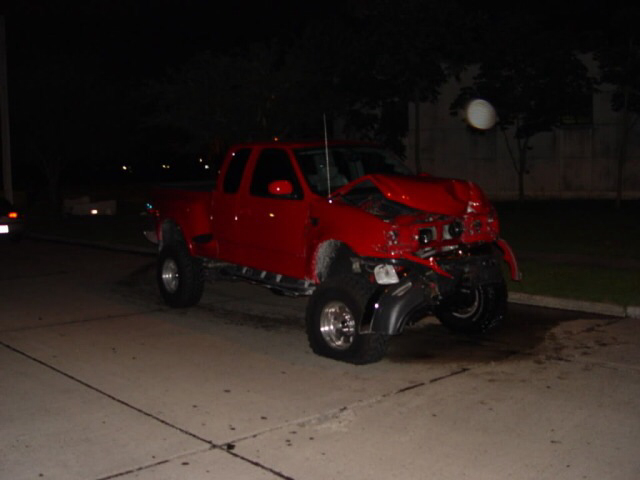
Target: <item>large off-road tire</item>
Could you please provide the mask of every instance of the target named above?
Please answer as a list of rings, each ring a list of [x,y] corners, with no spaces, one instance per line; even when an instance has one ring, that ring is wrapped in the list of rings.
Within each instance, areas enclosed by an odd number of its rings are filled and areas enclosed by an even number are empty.
[[[190,254],[185,244],[171,244],[163,247],[159,254],[157,268],[157,281],[161,295],[166,304],[175,308],[180,308],[192,306],[198,303],[202,296],[204,285],[204,275],[202,262]]]
[[[379,361],[386,353],[389,336],[377,333],[359,334],[358,330],[363,318],[371,313],[370,303],[376,287],[361,276],[351,274],[332,277],[318,286],[309,300],[306,312],[306,330],[312,351],[319,355],[354,364],[365,364]]]
[[[507,305],[507,289],[503,282],[475,285],[462,285],[451,299],[447,299],[435,309],[435,315],[445,327],[457,333],[472,334],[479,334],[486,333],[497,328],[503,321],[506,315]]]

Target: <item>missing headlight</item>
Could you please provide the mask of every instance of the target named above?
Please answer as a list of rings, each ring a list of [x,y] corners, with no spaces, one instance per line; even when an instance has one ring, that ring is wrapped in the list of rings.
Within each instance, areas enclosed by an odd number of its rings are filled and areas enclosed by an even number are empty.
[[[435,237],[435,233],[434,228],[424,228],[419,230],[418,235],[418,240],[420,245],[426,245],[432,241]]]
[[[450,238],[457,238],[461,236],[464,230],[462,223],[458,221],[454,221],[454,222],[448,225],[447,230]]]

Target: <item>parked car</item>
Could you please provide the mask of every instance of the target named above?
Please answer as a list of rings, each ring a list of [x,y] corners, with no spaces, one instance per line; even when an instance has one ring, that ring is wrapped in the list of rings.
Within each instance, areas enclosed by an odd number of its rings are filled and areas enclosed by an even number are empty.
[[[311,295],[305,317],[309,342],[314,353],[335,359],[360,364],[378,361],[386,352],[388,337],[402,333],[405,327],[432,313],[450,330],[473,334],[488,332],[498,326],[506,316],[507,292],[500,263],[503,258],[509,264],[512,279],[520,278],[517,262],[508,244],[500,237],[497,213],[478,185],[468,181],[413,174],[396,156],[378,146],[348,142],[318,143],[285,143],[239,144],[228,152],[218,178],[209,183],[167,186],[155,190],[149,211],[156,222],[145,233],[159,247],[157,278],[161,295],[169,306],[181,308],[197,304],[203,294],[204,279],[228,278],[258,283],[288,296]]]
[[[7,238],[13,241],[19,241],[22,237],[24,230],[24,219],[22,214],[7,199],[0,197],[0,239]]]

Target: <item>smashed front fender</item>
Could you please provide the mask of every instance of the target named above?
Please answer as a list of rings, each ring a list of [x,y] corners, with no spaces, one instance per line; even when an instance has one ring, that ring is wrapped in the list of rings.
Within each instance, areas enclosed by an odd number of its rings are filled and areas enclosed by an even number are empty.
[[[518,264],[513,251],[507,242],[504,239],[500,238],[496,240],[496,243],[503,255],[503,258],[509,267],[512,280],[517,281],[522,281],[522,273],[519,269]]]
[[[428,284],[418,275],[404,277],[399,283],[388,286],[382,290],[379,295],[372,303],[372,313],[369,324],[361,324],[360,333],[380,333],[390,335],[400,334],[407,324],[424,316],[432,304]]]

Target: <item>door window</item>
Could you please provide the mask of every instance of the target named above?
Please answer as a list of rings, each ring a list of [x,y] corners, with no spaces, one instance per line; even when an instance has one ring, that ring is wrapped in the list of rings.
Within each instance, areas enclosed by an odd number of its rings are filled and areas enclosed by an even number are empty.
[[[272,148],[263,150],[257,160],[252,179],[250,190],[251,195],[263,197],[286,199],[300,199],[303,197],[301,188],[295,171],[291,163],[289,156],[286,151],[281,149]],[[269,193],[268,187],[273,181],[284,180],[288,181],[292,184],[293,192],[288,195],[274,195]]]

